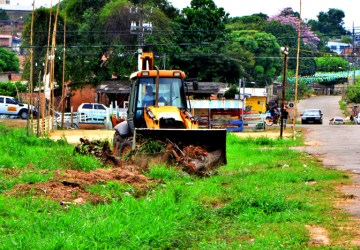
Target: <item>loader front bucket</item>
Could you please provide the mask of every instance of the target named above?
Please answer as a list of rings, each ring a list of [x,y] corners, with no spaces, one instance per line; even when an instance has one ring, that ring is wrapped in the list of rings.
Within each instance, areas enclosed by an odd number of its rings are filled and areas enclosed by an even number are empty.
[[[166,142],[170,142],[176,145],[180,150],[186,146],[192,146],[199,147],[203,149],[208,153],[206,159],[207,163],[203,163],[199,164],[193,163],[195,168],[202,168],[203,164],[208,165],[219,166],[223,165],[227,163],[226,154],[226,129],[155,129],[139,128],[135,129],[134,136],[134,145],[136,145],[138,138],[142,138],[154,140],[158,140]]]

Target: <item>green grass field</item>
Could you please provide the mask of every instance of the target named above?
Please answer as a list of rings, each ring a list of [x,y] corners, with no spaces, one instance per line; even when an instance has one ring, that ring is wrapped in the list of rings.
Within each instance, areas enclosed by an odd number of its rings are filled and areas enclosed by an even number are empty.
[[[143,174],[160,182],[148,188],[146,192],[139,195],[133,195],[135,188],[128,184],[115,181],[102,181],[87,187],[87,191],[107,198],[108,202],[104,203],[61,206],[57,199],[50,199],[32,192],[8,195],[19,184],[33,185],[54,180],[54,174],[59,171],[72,170],[88,171],[106,167],[93,157],[73,154],[74,146],[69,145],[65,140],[54,142],[47,138],[27,137],[24,129],[10,129],[0,124],[0,249],[213,249],[357,249],[349,243],[354,237],[355,232],[349,217],[334,206],[335,198],[340,196],[334,187],[350,181],[348,175],[339,171],[322,167],[319,161],[289,147],[303,144],[301,137],[296,139],[240,138],[229,133],[227,137],[227,165],[220,167],[211,177],[201,178],[183,173],[176,168],[159,165],[150,166],[149,171]],[[308,225],[324,227],[329,234],[331,244],[327,246],[318,246],[311,242]]]

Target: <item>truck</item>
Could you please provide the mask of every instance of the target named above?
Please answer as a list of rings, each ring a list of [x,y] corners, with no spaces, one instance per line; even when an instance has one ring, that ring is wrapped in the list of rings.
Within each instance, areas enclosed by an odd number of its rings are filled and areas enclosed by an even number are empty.
[[[185,77],[185,73],[181,70],[161,70],[154,66],[153,55],[151,52],[144,52],[141,56],[141,66],[140,70],[131,74],[130,79],[131,84],[129,100],[129,105],[126,119],[114,126],[115,132],[113,142],[113,151],[118,157],[123,157],[128,153],[136,149],[138,138],[150,138],[156,140],[170,141],[178,145],[191,145],[203,147],[209,153],[217,152],[218,158],[216,165],[226,164],[226,129],[199,129],[199,121],[192,115],[190,104],[186,96],[187,86],[184,81]]]
[[[19,117],[22,119],[28,119],[29,109],[31,110],[33,116],[37,116],[39,114],[38,113],[37,109],[33,106],[28,104],[24,104],[17,101],[14,97],[8,96],[0,96],[0,115],[15,116]]]

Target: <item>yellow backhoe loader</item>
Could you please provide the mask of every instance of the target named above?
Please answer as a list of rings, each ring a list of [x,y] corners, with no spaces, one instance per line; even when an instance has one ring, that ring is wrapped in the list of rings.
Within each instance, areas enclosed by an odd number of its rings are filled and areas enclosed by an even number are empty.
[[[114,147],[114,153],[118,156],[122,157],[136,148],[138,137],[148,138],[173,142],[177,145],[192,145],[201,147],[211,154],[216,155],[215,160],[209,160],[215,162],[216,166],[226,164],[226,129],[199,129],[197,120],[190,112],[190,103],[186,98],[186,86],[184,82],[185,74],[182,70],[160,70],[156,67],[154,67],[153,56],[152,52],[144,52],[141,57],[142,66],[142,70],[131,74],[130,78],[131,82],[131,87],[129,101],[129,107],[127,113],[127,119],[114,126],[115,132],[113,143]]]

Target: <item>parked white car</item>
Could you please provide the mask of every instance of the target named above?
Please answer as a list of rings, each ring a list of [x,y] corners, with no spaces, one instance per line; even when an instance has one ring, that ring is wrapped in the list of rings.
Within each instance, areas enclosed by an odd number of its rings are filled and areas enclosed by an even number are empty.
[[[17,116],[23,119],[27,119],[29,110],[28,112],[29,107],[31,108],[33,116],[37,116],[38,114],[36,108],[28,104],[24,104],[17,101],[14,97],[6,96],[0,96],[0,115],[10,115]]]
[[[359,125],[360,125],[360,113],[359,113],[353,118],[354,120],[354,124]]]
[[[82,120],[84,119],[80,119],[79,122],[98,123],[104,123],[107,118],[108,114],[108,109],[104,104],[96,103],[82,103],[79,107],[77,111],[78,115],[82,117],[85,115],[85,121]]]
[[[344,118],[338,117],[334,117],[330,119],[329,124],[330,125],[341,125],[345,124],[345,122]]]

